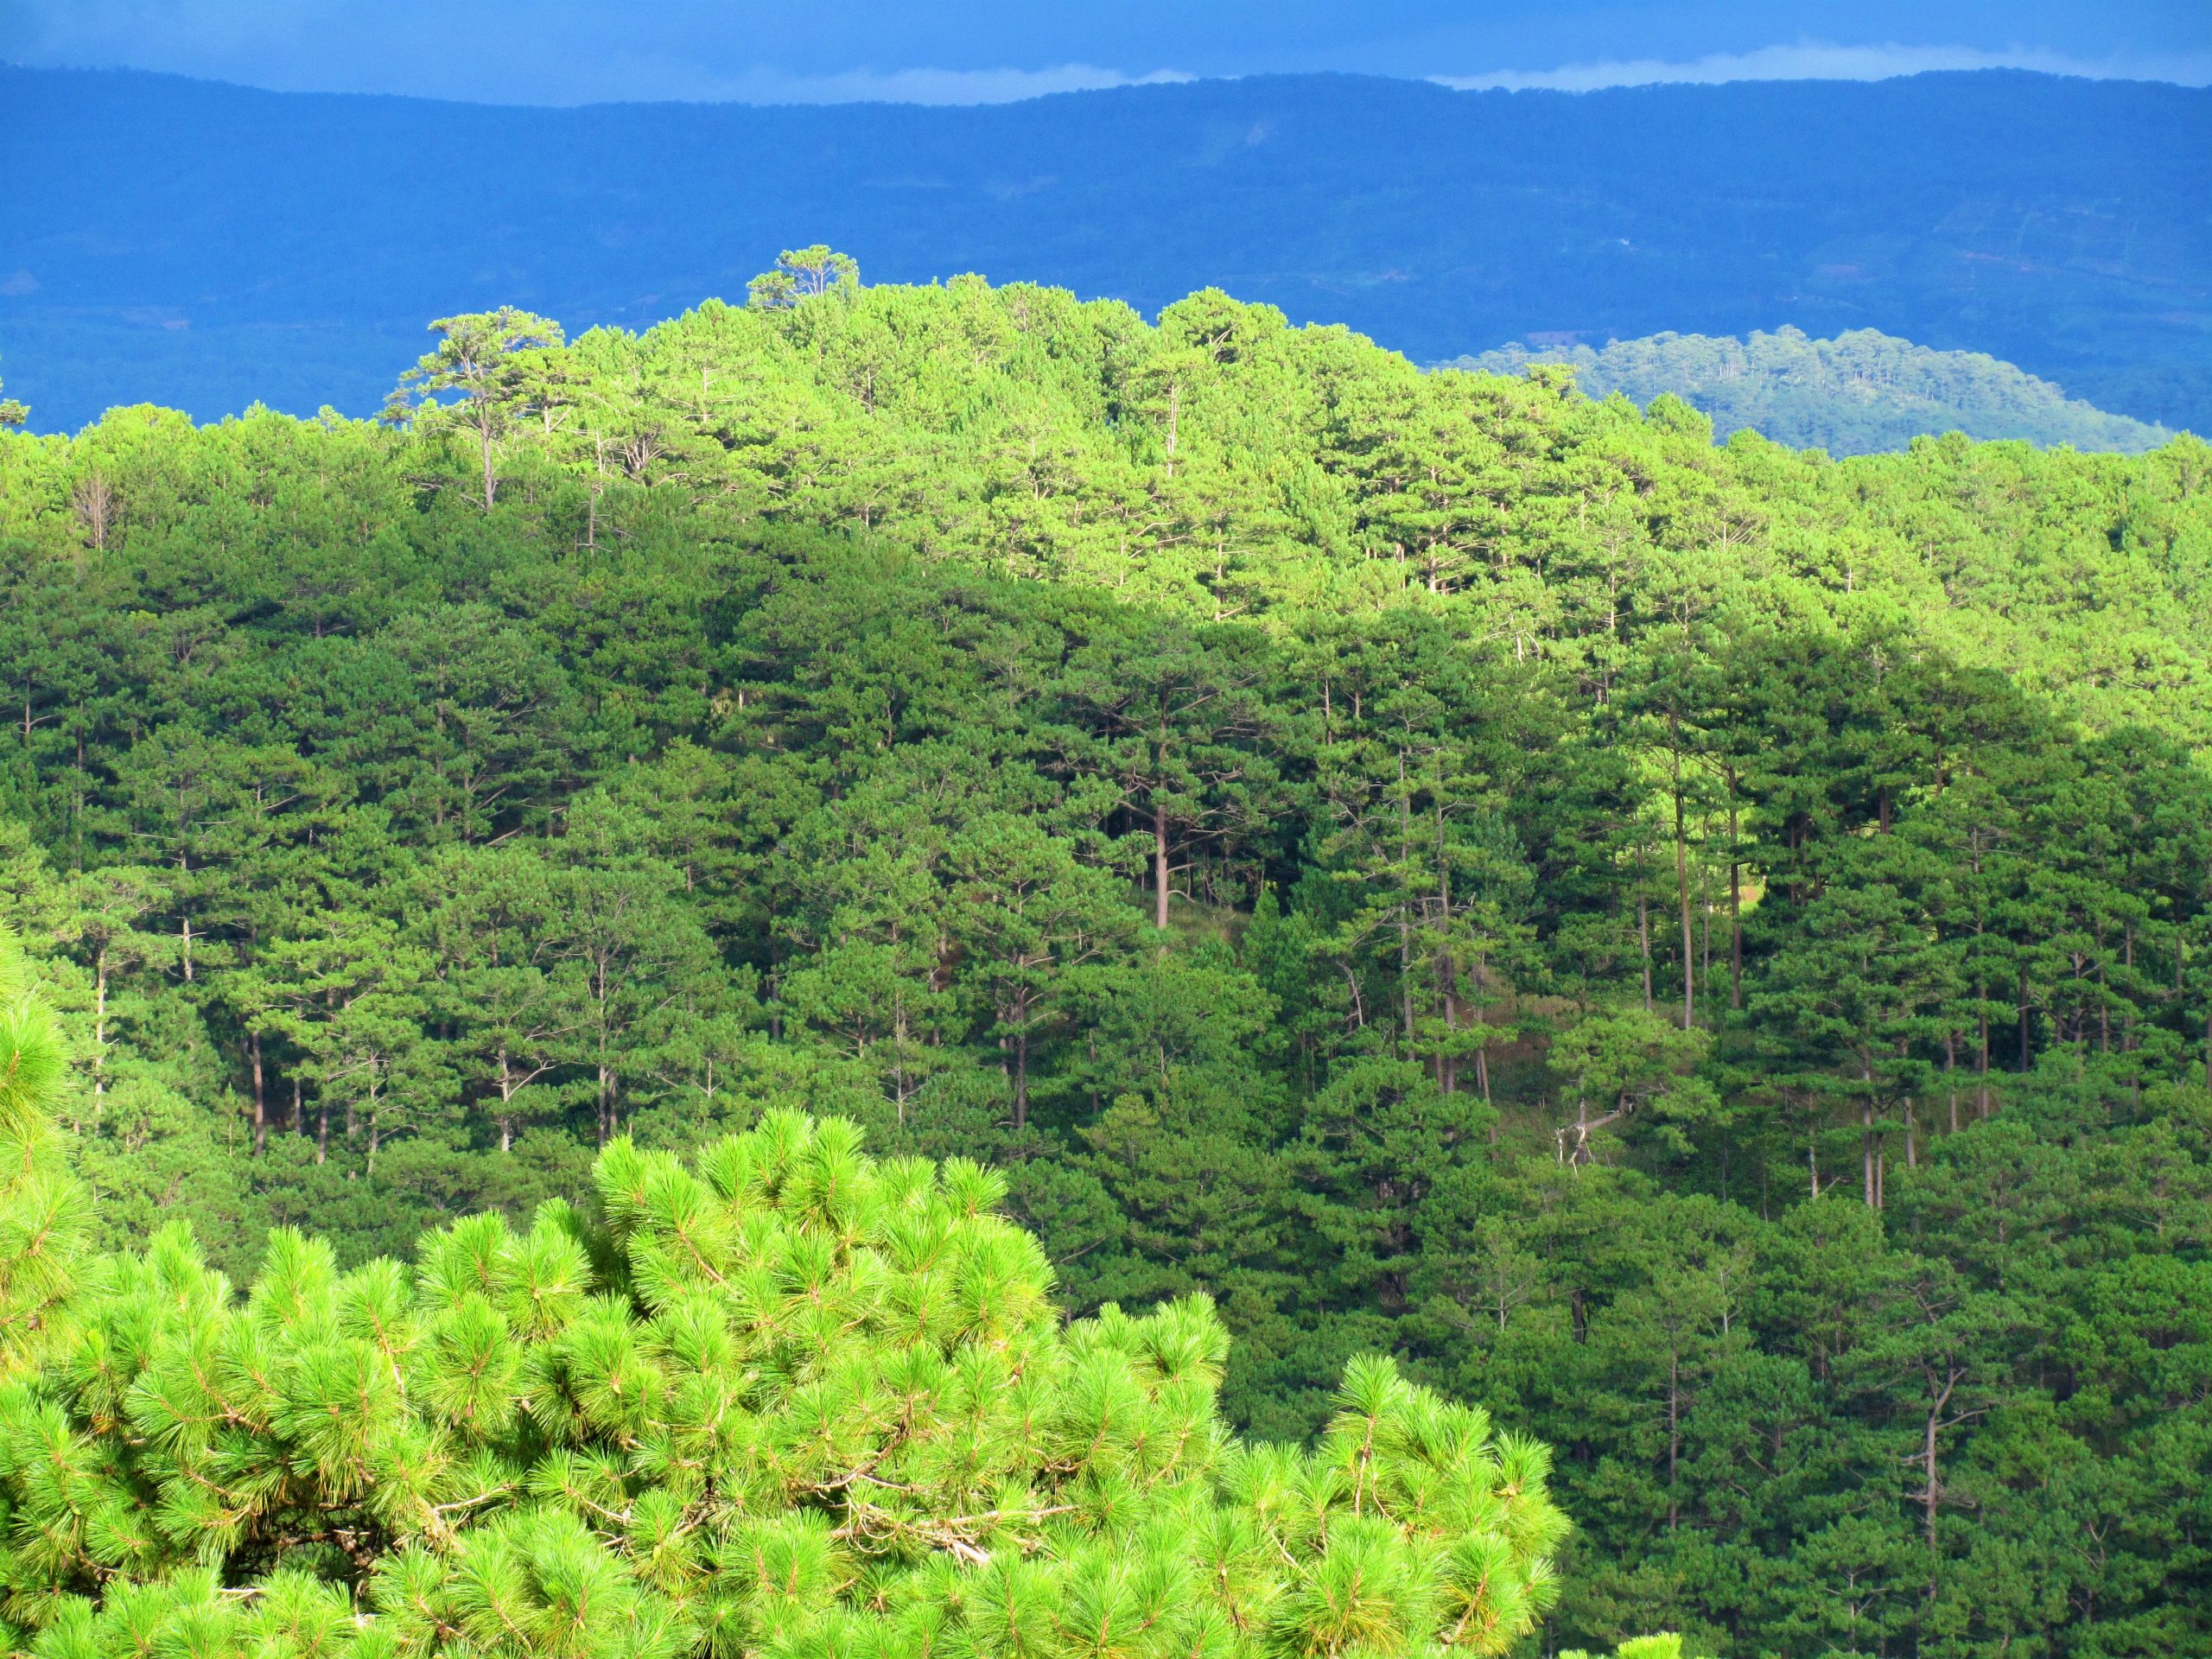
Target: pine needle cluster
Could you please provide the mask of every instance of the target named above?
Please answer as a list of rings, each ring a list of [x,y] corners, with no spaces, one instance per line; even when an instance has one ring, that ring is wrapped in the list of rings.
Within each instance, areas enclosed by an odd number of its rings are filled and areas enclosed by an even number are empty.
[[[241,1295],[177,1229],[86,1276],[63,1340],[0,1389],[0,1606],[19,1649],[44,1659],[132,1655],[582,1659],[769,1655],[792,1659],[1322,1659],[1504,1651],[1548,1605],[1565,1519],[1546,1496],[1547,1451],[1405,1380],[1382,1357],[1351,1363],[1329,1430],[1313,1448],[1245,1446],[1224,1430],[1216,1401],[1228,1338],[1204,1299],[1063,1324],[1035,1241],[993,1211],[1004,1181],[975,1163],[869,1159],[851,1124],[780,1111],[687,1166],[618,1141],[599,1160],[595,1212],[549,1203],[525,1232],[479,1216],[424,1240],[413,1270],[384,1259],[342,1274],[325,1244],[280,1232],[256,1284]]]

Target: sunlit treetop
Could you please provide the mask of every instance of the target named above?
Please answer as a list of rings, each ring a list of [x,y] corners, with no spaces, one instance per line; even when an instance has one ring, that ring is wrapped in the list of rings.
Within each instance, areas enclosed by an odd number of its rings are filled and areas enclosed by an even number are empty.
[[[0,1397],[0,1495],[13,1519],[0,1569],[6,1616],[40,1656],[161,1651],[539,1656],[723,1654],[1309,1656],[1502,1652],[1548,1605],[1565,1520],[1546,1496],[1547,1450],[1403,1380],[1382,1357],[1352,1363],[1326,1433],[1312,1450],[1240,1444],[1216,1414],[1226,1335],[1203,1299],[1063,1325],[1052,1310],[1051,1271],[1033,1238],[992,1212],[1004,1182],[973,1163],[870,1160],[851,1125],[780,1112],[687,1166],[618,1141],[597,1165],[598,1217],[551,1203],[525,1233],[480,1216],[425,1240],[413,1271],[385,1260],[340,1274],[327,1247],[289,1231],[274,1236],[261,1278],[241,1294],[175,1230],[105,1268],[79,1306],[70,1347]]]

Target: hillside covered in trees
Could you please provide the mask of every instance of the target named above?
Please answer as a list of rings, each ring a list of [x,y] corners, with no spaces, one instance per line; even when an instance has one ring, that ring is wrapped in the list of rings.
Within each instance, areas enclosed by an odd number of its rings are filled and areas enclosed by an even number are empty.
[[[0,433],[0,907],[60,1015],[73,1081],[58,1107],[104,1243],[140,1252],[166,1223],[189,1222],[205,1261],[168,1238],[136,1268],[194,1307],[211,1271],[252,1280],[271,1345],[379,1254],[461,1287],[478,1253],[570,1251],[548,1201],[588,1206],[603,1146],[687,1159],[747,1131],[772,1164],[805,1116],[849,1119],[878,1159],[974,1159],[1058,1268],[1060,1302],[1130,1355],[1122,1315],[1209,1295],[1231,1341],[1219,1408],[1239,1433],[1329,1447],[1347,1361],[1369,1351],[1555,1451],[1549,1497],[1569,1520],[1544,1648],[1679,1629],[1698,1652],[2081,1656],[2212,1653],[2212,448],[2185,436],[2139,457],[1944,440],[1844,461],[1713,430],[1687,403],[1586,397],[1558,376],[1426,372],[1351,334],[1201,292],[1159,318],[1033,286],[860,287],[817,258],[638,337],[510,314],[447,319],[385,423],[119,410],[76,438]],[[140,1419],[161,1442],[95,1452],[102,1481],[200,1466],[203,1433]],[[617,1509],[590,1429],[567,1465],[579,1516]],[[715,1162],[650,1165],[670,1234]],[[0,1469],[19,1526],[53,1512],[46,1469]],[[589,1340],[615,1354],[633,1314],[594,1302]],[[634,1284],[675,1289],[665,1239]],[[56,1581],[14,1579],[15,1618]],[[423,1608],[464,1594],[423,1567]],[[326,1260],[268,1229],[325,1235]]]
[[[1529,1635],[1558,1592],[1551,1559],[1568,1525],[1546,1493],[1547,1448],[1402,1378],[1387,1356],[1350,1364],[1327,1432],[1313,1449],[1245,1446],[1224,1433],[1215,1408],[1227,1335],[1204,1297],[1063,1325],[1036,1241],[992,1211],[1005,1180],[969,1160],[870,1160],[853,1124],[781,1110],[684,1163],[620,1139],[598,1159],[590,1202],[541,1205],[526,1234],[485,1214],[423,1238],[414,1271],[385,1257],[341,1273],[327,1243],[275,1233],[264,1272],[243,1299],[176,1226],[140,1250],[86,1258],[84,1194],[67,1178],[48,1116],[62,1046],[10,942],[0,946],[0,1493],[12,1523],[0,1546],[10,1652],[108,1659],[161,1653],[207,1659],[680,1659],[683,1655],[1001,1654],[1227,1659],[1360,1648],[1499,1654]],[[1681,1659],[1676,1637],[1624,1643],[1619,1659]]]
[[[1642,404],[1666,393],[1678,396],[1707,415],[1723,435],[1748,428],[1777,442],[1850,456],[1907,447],[1914,438],[1961,432],[1970,437],[2137,453],[2159,446],[2172,434],[2067,397],[2062,389],[1982,353],[1934,351],[1867,328],[1820,340],[1787,325],[1772,334],[1755,332],[1747,339],[1669,334],[1536,352],[1520,343],[1457,360],[1453,367],[1513,374],[1541,362],[1572,365],[1580,388],[1598,398],[1618,391]]]

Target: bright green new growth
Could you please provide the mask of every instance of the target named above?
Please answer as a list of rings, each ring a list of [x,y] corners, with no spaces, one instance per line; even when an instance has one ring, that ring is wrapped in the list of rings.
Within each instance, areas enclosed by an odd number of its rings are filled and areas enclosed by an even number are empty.
[[[1546,1497],[1547,1450],[1403,1380],[1382,1357],[1349,1366],[1333,1422],[1313,1451],[1237,1443],[1215,1410],[1226,1333],[1203,1299],[1062,1325],[1035,1241],[994,1213],[1002,1179],[967,1161],[871,1160],[851,1124],[781,1111],[686,1166],[619,1141],[598,1162],[601,1221],[549,1204],[525,1235],[486,1215],[426,1239],[415,1272],[383,1260],[342,1275],[321,1243],[276,1234],[258,1283],[241,1300],[178,1229],[106,1268],[82,1300],[71,1347],[0,1394],[4,1612],[43,1659],[132,1654],[619,1656],[758,1653],[822,1659],[918,1659],[940,1653],[1032,1659],[1499,1653],[1548,1605],[1565,1520]]]

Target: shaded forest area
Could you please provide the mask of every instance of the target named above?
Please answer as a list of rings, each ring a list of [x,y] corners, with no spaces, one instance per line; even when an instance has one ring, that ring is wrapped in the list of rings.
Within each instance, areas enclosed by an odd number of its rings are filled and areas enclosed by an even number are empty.
[[[111,1243],[188,1219],[216,1266],[245,1276],[274,1224],[321,1231],[350,1266],[468,1211],[583,1194],[603,1141],[687,1153],[785,1105],[857,1120],[880,1155],[975,1156],[996,1167],[1076,1313],[1211,1293],[1233,1338],[1222,1408],[1259,1437],[1315,1433],[1349,1356],[1369,1349],[1558,1449],[1552,1494],[1575,1525],[1547,1640],[1604,1644],[1656,1627],[1730,1654],[2174,1654],[2212,1652],[2212,448],[2187,437],[2136,458],[1944,440],[1844,462],[1712,431],[1686,403],[1588,399],[1553,374],[1427,373],[1351,334],[1203,292],[1159,319],[1035,287],[860,288],[830,270],[827,292],[576,340],[520,313],[448,320],[389,424],[119,410],[75,439],[0,433],[0,905],[62,1015],[76,1082],[62,1105]]]

